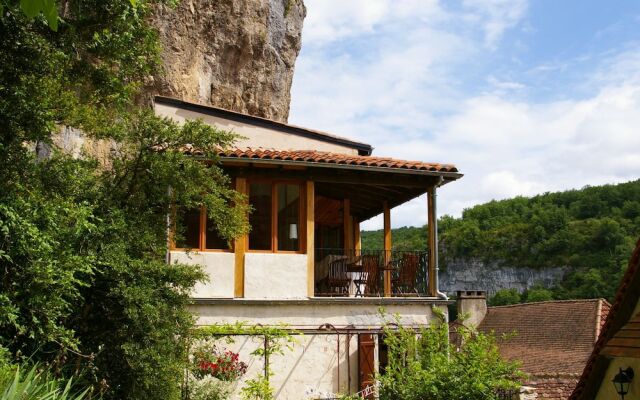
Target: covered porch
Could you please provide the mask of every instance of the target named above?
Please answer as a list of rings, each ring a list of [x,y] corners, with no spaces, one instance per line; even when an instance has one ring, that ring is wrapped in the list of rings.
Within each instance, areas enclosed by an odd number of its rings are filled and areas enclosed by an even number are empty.
[[[260,150],[247,152],[231,152],[222,154],[222,166],[236,181],[236,189],[251,196],[251,182],[277,181],[300,182],[300,206],[292,212],[299,215],[299,223],[289,218],[285,231],[289,232],[287,239],[295,238],[299,246],[299,253],[306,255],[306,297],[340,297],[349,298],[414,297],[439,298],[437,273],[438,267],[437,242],[437,188],[462,176],[453,165],[413,162],[366,156],[340,155],[313,151],[293,152]],[[424,205],[428,212],[428,234],[424,238],[426,249],[394,250],[391,232],[391,209],[426,193],[427,197]],[[384,238],[378,249],[362,249],[359,223],[381,214],[384,222]],[[236,288],[234,298],[245,297],[245,254],[253,255],[246,238],[239,238],[234,242]],[[280,218],[275,214],[292,215],[284,208],[274,211],[274,218]],[[282,241],[282,228],[273,226],[274,236],[280,235]],[[287,279],[286,272],[280,279]]]

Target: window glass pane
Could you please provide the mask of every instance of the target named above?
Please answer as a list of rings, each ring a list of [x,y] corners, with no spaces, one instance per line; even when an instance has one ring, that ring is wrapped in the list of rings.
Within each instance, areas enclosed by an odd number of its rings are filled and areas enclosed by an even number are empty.
[[[178,248],[186,248],[199,249],[199,239],[200,209],[179,209],[176,213],[176,241],[175,246]]]
[[[214,223],[207,215],[206,226],[206,233],[205,231],[206,239],[205,238],[206,243],[205,248],[208,249],[221,249],[226,250],[230,249],[229,243],[219,235]]]
[[[249,202],[253,209],[249,217],[249,222],[251,227],[251,231],[249,235],[249,250],[271,250],[271,231],[272,223],[271,218],[272,202],[271,183],[251,183],[249,186]]]
[[[277,196],[278,204],[277,208],[278,232],[278,250],[295,251],[299,251],[300,225],[300,186],[296,184],[277,184]]]

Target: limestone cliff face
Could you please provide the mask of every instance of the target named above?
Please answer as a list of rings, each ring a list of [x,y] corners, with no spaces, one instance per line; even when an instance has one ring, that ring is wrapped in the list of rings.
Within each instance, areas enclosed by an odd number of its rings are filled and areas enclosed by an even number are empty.
[[[161,5],[154,11],[153,22],[159,31],[164,69],[164,75],[155,77],[148,94],[158,94],[286,122],[289,114],[290,93],[295,61],[300,50],[302,26],[306,11],[303,0],[182,0],[176,8]]]
[[[447,270],[441,270],[439,276],[439,285],[441,291],[452,294],[459,290],[485,290],[490,295],[501,289],[515,288],[520,292],[538,284],[546,288],[550,287],[559,282],[569,269],[561,267],[538,269],[519,267],[489,265],[477,260],[459,259],[447,263]]]

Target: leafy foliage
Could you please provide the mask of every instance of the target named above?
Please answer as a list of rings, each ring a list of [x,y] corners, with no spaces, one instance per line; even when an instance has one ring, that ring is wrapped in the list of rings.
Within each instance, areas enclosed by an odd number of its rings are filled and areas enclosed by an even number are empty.
[[[12,379],[5,381],[0,381],[0,400],[46,399],[47,400],[82,400],[88,398],[89,389],[85,389],[77,393],[75,392],[72,379],[65,380],[55,378],[52,374],[47,371],[41,371],[38,366],[34,366],[29,369],[25,369],[20,367],[16,368]]]
[[[522,298],[520,294],[516,288],[512,288],[510,289],[503,289],[499,290],[490,298],[489,303],[492,306],[500,306],[505,305],[516,304],[521,302]]]
[[[179,126],[135,104],[140,88],[158,65],[157,33],[147,23],[152,2],[120,0],[71,0],[61,3],[57,31],[51,30],[46,21],[31,8],[27,16],[19,2],[3,0],[3,12],[0,22],[0,117],[4,123],[0,136],[0,346],[6,347],[14,360],[26,357],[48,364],[62,377],[84,369],[83,380],[106,399],[179,399],[179,383],[187,361],[186,347],[194,320],[187,308],[190,290],[204,276],[198,266],[166,265],[167,217],[172,207],[206,207],[220,234],[229,240],[247,230],[245,199],[229,188],[230,182],[217,165],[215,154],[234,140],[234,136],[196,121]],[[57,148],[81,132],[88,149],[105,148],[75,155]],[[184,147],[192,144],[202,150],[209,163],[183,154]]]
[[[385,327],[385,342],[388,347],[388,364],[383,375],[379,376],[381,400],[417,400],[421,399],[464,400],[498,399],[496,390],[515,388],[519,387],[519,380],[523,376],[518,372],[517,364],[503,361],[500,357],[495,338],[491,336],[472,331],[461,326],[458,330],[462,344],[457,348],[450,343],[448,325],[442,320],[422,329],[417,333],[412,328],[398,327],[394,324]]]
[[[438,223],[441,256],[441,268],[446,268],[448,263],[457,259],[476,259],[492,264],[534,268],[557,267],[566,267],[569,271],[564,280],[552,290],[552,298],[612,298],[633,246],[640,234],[640,180],[621,184],[592,187],[555,193],[548,193],[529,198],[522,197],[483,204],[465,210],[460,219],[444,215]],[[392,235],[394,248],[405,248],[424,249],[426,234],[425,228],[405,228],[393,229]],[[362,233],[363,247],[380,247],[379,231]],[[548,293],[533,292],[533,299],[542,294],[542,298],[548,298]]]

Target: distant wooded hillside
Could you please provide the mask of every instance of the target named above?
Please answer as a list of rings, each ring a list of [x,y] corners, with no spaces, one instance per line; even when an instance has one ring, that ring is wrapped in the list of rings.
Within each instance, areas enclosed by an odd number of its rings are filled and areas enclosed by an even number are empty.
[[[640,235],[640,179],[629,183],[589,187],[577,190],[544,194],[529,198],[523,197],[491,202],[466,209],[460,219],[444,215],[439,221],[439,233],[442,267],[446,268],[447,261],[457,258],[472,258],[487,262],[496,261],[501,265],[538,268],[557,266],[568,266],[571,271],[560,284],[550,292],[553,298],[577,298],[612,297],[636,241]],[[426,249],[426,227],[404,227],[393,230],[392,235],[394,249]],[[362,232],[362,248],[380,248],[382,241],[382,231]]]

